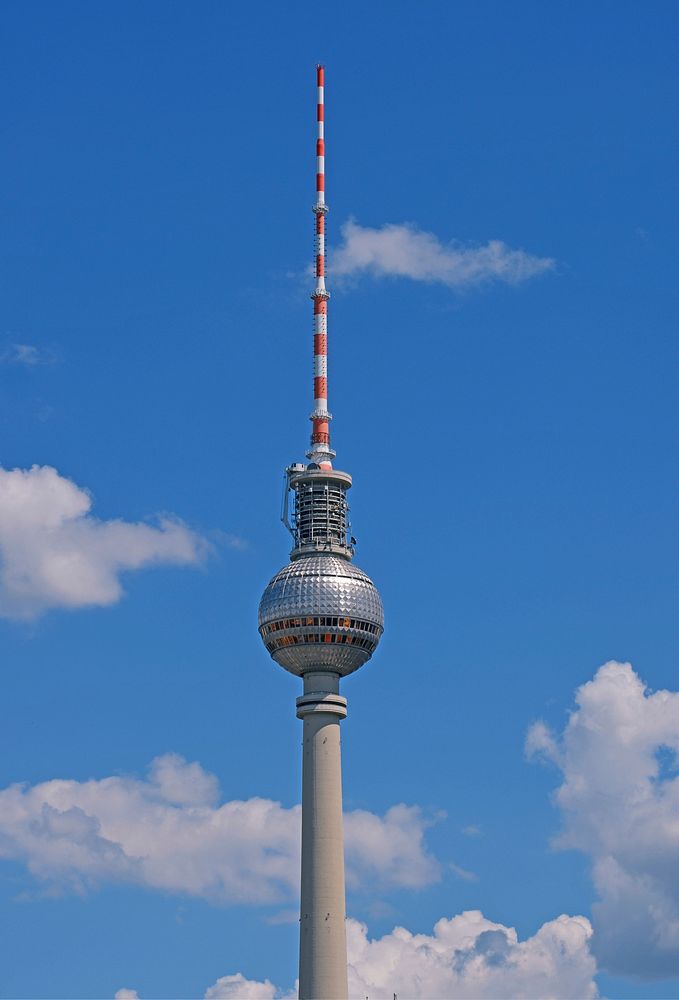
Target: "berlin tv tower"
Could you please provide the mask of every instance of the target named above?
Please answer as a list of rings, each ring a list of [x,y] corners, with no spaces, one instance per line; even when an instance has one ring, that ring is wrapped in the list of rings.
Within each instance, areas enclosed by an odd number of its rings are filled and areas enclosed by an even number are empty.
[[[264,591],[259,608],[259,633],[274,661],[304,681],[304,694],[296,700],[298,718],[303,719],[303,766],[299,997],[303,1000],[342,1000],[348,996],[340,737],[339,722],[347,716],[346,699],[339,694],[340,679],[360,668],[372,655],[383,633],[383,607],[378,591],[369,577],[352,562],[354,546],[348,514],[347,492],[353,483],[350,474],[333,469],[334,452],[330,446],[327,365],[327,308],[329,296],[325,286],[325,213],[324,67],[318,65],[316,202],[314,206],[316,241],[316,285],[311,297],[314,304],[314,402],[309,462],[293,464],[286,469],[283,520],[294,538],[289,563],[274,576]]]

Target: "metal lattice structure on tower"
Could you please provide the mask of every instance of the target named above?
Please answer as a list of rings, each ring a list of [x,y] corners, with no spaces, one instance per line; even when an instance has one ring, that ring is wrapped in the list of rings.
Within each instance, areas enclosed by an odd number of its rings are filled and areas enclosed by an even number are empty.
[[[340,1000],[347,997],[347,972],[341,774],[339,723],[347,715],[346,700],[339,693],[339,679],[357,670],[371,657],[380,640],[384,625],[382,602],[375,586],[367,575],[352,563],[354,548],[346,493],[353,483],[350,474],[333,469],[329,429],[327,351],[327,291],[325,285],[325,161],[324,68],[317,67],[316,202],[313,207],[316,223],[316,280],[312,297],[314,305],[314,403],[309,464],[297,463],[287,467],[283,519],[294,539],[289,563],[272,578],[265,590],[259,605],[259,631],[269,653],[280,666],[304,679],[304,693],[297,701],[297,716],[303,720],[302,861],[300,921],[300,997],[304,1000]]]

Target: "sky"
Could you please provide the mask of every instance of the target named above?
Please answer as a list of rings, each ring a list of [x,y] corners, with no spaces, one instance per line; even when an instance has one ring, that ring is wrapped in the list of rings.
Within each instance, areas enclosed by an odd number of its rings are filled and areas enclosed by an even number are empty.
[[[343,684],[350,714],[342,724],[351,996],[675,998],[679,993],[679,712],[676,219],[678,161],[676,3],[515,2],[284,4],[8,2],[2,8],[0,310],[0,650],[4,684],[0,736],[0,998],[269,998],[290,996],[297,975],[300,731],[293,707],[300,683],[270,661],[256,631],[257,602],[268,580],[287,560],[291,542],[279,520],[283,468],[307,450],[311,396],[315,63],[326,64],[330,404],[337,467],[349,471],[356,561],[377,583],[385,604],[386,632],[372,661]]]

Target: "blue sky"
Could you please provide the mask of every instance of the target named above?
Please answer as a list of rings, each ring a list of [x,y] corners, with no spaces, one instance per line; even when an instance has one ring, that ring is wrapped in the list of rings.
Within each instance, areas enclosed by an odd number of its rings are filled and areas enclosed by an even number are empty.
[[[297,683],[268,659],[256,631],[256,605],[267,579],[287,560],[288,540],[278,520],[282,469],[308,446],[312,328],[307,269],[313,250],[314,65],[326,69],[328,232],[336,267],[330,270],[330,404],[338,467],[350,470],[357,561],[381,587],[388,625],[375,660],[343,685],[350,704],[342,735],[350,881],[348,910],[386,954],[395,925],[429,937],[436,921],[472,911],[519,934],[530,976],[540,929],[563,914],[592,920],[591,939],[567,922],[578,979],[556,962],[554,996],[593,995],[592,972],[602,997],[674,997],[679,993],[679,791],[672,762],[679,746],[676,415],[677,7],[670,3],[346,3],[334,10],[306,4],[7,3],[3,11],[1,288],[0,355],[0,630],[4,683],[0,748],[0,997],[111,997],[124,987],[144,997],[197,997],[228,975],[292,988],[297,960],[294,844],[300,779]],[[392,989],[401,994],[421,958],[414,944]],[[391,996],[392,984],[370,983],[358,957],[354,982]],[[236,830],[230,804],[238,800],[254,826]],[[493,988],[470,979],[455,981],[460,996]]]

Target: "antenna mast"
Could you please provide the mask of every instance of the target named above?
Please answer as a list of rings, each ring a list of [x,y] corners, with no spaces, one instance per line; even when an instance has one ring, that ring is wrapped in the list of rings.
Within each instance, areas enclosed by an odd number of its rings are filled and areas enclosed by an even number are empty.
[[[311,297],[314,303],[314,409],[310,417],[312,424],[311,446],[306,456],[323,469],[331,469],[335,453],[330,446],[329,423],[332,417],[328,410],[327,383],[327,303],[329,296],[325,286],[325,216],[328,210],[325,200],[325,148],[324,125],[324,66],[317,65],[317,78],[316,202],[312,209],[315,215],[315,265],[316,285]]]

